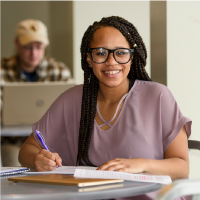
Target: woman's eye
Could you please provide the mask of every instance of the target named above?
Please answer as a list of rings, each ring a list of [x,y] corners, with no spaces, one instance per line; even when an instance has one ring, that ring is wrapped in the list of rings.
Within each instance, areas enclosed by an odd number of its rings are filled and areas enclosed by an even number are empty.
[[[105,52],[96,52],[96,55],[99,56],[104,56],[108,54]]]
[[[125,51],[117,51],[116,54],[118,56],[127,55],[129,53]]]

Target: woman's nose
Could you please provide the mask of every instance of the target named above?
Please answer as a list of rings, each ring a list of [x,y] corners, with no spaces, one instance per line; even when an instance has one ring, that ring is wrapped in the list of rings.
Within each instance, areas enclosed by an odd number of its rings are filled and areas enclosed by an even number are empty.
[[[108,58],[106,62],[108,66],[109,65],[114,65],[118,64],[115,59],[113,53],[110,53]]]

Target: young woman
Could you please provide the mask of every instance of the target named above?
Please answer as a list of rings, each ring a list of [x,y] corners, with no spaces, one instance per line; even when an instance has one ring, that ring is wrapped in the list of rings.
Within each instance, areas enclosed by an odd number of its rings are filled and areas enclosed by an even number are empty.
[[[80,165],[98,166],[100,170],[113,170],[132,173],[147,172],[163,175],[169,175],[173,180],[188,177],[189,171],[189,164],[187,140],[191,133],[191,120],[183,116],[173,96],[167,87],[161,84],[151,81],[145,70],[147,52],[141,37],[134,26],[123,18],[112,16],[113,17],[103,18],[100,22],[96,22],[87,29],[83,37],[81,46],[82,68],[84,71],[84,84],[76,86],[68,90],[59,96],[46,113],[38,122],[33,125],[33,132],[20,149],[19,160],[22,165],[33,168],[39,171],[56,169],[56,165],[67,165],[71,166]],[[42,134],[48,147],[50,152],[43,149],[41,144],[36,135],[35,130],[39,130]]]

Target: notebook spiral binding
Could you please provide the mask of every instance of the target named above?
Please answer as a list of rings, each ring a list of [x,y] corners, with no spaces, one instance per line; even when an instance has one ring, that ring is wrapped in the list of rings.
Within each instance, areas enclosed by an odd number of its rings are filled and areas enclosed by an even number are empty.
[[[29,171],[31,170],[27,168],[27,169],[13,170],[14,171],[5,172],[1,172],[0,175],[1,176],[11,175],[24,173]]]

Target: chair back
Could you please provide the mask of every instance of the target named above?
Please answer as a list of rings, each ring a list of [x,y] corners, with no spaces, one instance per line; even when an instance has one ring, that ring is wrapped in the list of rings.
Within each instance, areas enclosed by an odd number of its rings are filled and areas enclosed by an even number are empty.
[[[188,140],[188,149],[200,150],[200,141],[192,140]]]
[[[160,191],[155,200],[173,200],[179,197],[184,196],[192,195],[192,200],[199,200],[200,198],[200,179],[191,180],[187,179],[181,179],[173,182],[172,184],[164,186]]]

